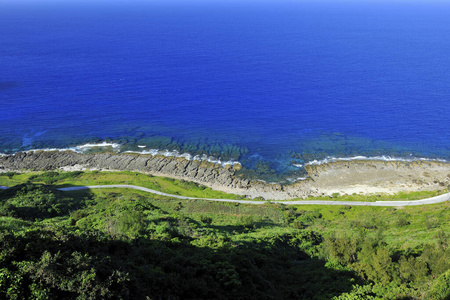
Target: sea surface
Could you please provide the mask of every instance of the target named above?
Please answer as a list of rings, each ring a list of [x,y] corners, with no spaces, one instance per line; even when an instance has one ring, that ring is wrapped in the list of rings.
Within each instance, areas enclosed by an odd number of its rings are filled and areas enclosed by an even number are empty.
[[[219,160],[240,161],[245,167],[267,174],[284,174],[315,160],[361,156],[391,159],[450,159],[450,3],[435,1],[244,1],[215,0],[205,1],[48,1],[0,0],[0,154],[33,149],[74,147],[88,143],[118,143],[121,151],[139,151],[168,150],[176,153],[205,154]]]

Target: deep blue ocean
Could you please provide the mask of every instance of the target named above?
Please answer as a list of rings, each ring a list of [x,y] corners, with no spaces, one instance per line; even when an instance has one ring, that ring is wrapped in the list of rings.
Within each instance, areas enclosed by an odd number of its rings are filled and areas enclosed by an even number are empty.
[[[279,173],[292,169],[292,165],[328,157],[385,156],[404,158],[417,157],[450,159],[450,5],[444,2],[380,1],[229,1],[223,0],[199,1],[58,1],[50,2],[1,0],[0,5],[0,153],[43,148],[63,148],[90,142],[113,141],[123,145],[123,151],[137,149],[165,149],[196,154],[206,153],[225,160],[235,159],[252,169],[261,162]]]

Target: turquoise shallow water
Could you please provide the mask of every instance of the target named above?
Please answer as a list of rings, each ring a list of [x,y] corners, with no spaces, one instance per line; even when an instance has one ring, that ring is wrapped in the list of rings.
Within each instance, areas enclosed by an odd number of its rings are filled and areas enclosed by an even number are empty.
[[[273,170],[280,173],[295,169],[294,165],[328,157],[374,156],[442,158],[450,159],[449,111],[450,81],[450,4],[406,2],[399,3],[301,2],[229,2],[223,1],[170,3],[120,1],[77,4],[70,2],[41,5],[36,1],[19,5],[12,1],[0,2],[0,151],[5,153],[36,148],[62,148],[95,141],[113,140],[123,145],[123,150],[164,149],[200,154],[206,153],[225,160],[240,160],[246,167]]]

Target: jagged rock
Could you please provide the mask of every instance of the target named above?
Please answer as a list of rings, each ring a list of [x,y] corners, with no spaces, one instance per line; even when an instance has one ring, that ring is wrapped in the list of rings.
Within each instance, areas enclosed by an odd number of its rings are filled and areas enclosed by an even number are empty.
[[[194,181],[205,184],[212,183],[223,185],[228,187],[235,186],[240,186],[245,187],[249,182],[244,179],[239,179],[234,176],[234,168],[226,169],[211,163],[205,163],[197,161],[191,161],[181,158],[148,155],[128,154],[103,153],[95,154],[82,154],[70,151],[32,151],[17,153],[13,155],[7,155],[0,157],[0,168],[7,170],[25,170],[40,171],[57,170],[66,167],[78,166],[83,169],[120,170],[134,171],[148,173],[159,173],[166,176],[172,176]]]
[[[392,192],[406,190],[441,189],[449,185],[450,175],[450,165],[446,163],[426,161],[408,162],[358,161],[347,161],[307,166],[308,179],[290,185],[270,184],[263,181],[251,181],[237,174],[237,168],[228,168],[206,161],[188,160],[181,157],[172,157],[125,153],[120,154],[112,153],[83,154],[70,151],[32,151],[0,156],[0,171],[21,171],[25,170],[40,171],[59,170],[63,169],[80,170],[88,169],[133,171],[193,181],[222,191],[270,199],[304,198],[314,196],[330,195],[335,191],[352,194],[356,187],[359,192],[362,188],[368,193]]]

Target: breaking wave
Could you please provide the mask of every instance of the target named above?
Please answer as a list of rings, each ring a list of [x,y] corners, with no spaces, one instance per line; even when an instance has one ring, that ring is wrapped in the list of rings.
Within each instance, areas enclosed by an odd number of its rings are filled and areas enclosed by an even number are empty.
[[[105,150],[111,150],[118,153],[133,153],[137,154],[146,155],[172,157],[176,157],[185,158],[186,160],[199,161],[204,161],[225,167],[232,167],[236,165],[242,166],[240,162],[231,160],[225,161],[205,154],[201,155],[193,155],[189,153],[181,153],[175,149],[171,151],[167,150],[152,149],[136,151],[127,151],[121,152],[122,146],[117,143],[104,142],[100,143],[89,143],[72,147],[64,148],[55,148],[33,149],[24,152],[49,151],[71,151],[82,154],[94,149]],[[140,148],[144,148],[146,146],[137,146]],[[7,155],[0,153],[0,156]]]
[[[343,161],[382,161],[391,162],[395,161],[402,162],[427,161],[443,162],[447,163],[448,161],[444,159],[435,158],[413,157],[409,158],[405,158],[386,156],[376,156],[372,157],[360,156],[355,156],[351,157],[328,157],[324,159],[320,160],[316,160],[310,161],[304,164],[292,164],[296,167],[302,168],[302,167],[310,165],[318,165],[336,162]]]

